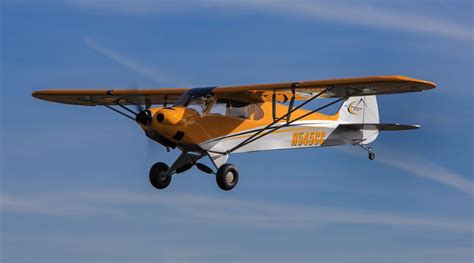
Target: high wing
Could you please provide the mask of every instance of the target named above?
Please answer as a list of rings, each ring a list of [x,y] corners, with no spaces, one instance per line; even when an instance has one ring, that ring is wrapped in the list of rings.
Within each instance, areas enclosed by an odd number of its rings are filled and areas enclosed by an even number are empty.
[[[266,101],[272,100],[273,95],[275,92],[276,100],[281,101],[288,101],[292,96],[292,90],[295,90],[295,100],[306,100],[319,93],[324,92],[318,97],[323,98],[339,98],[353,96],[362,96],[413,92],[417,92],[432,89],[436,87],[435,83],[408,77],[394,75],[396,76],[380,76],[356,78],[347,78],[328,80],[323,80],[266,84],[235,86],[226,86],[216,87],[212,92],[221,97],[251,102]]]
[[[315,95],[321,93],[318,98],[342,98],[352,96],[359,96],[389,94],[412,92],[417,92],[432,89],[436,87],[434,83],[422,80],[401,76],[377,76],[373,77],[351,78],[338,79],[279,83],[236,86],[218,86],[211,91],[219,97],[248,102],[260,102],[272,100],[274,94],[277,101],[288,101],[293,95],[293,90],[295,93],[295,100],[307,100]],[[33,92],[33,97],[49,101],[61,103],[87,106],[108,105],[154,104],[173,103],[178,100],[181,95],[189,89],[186,88],[162,88],[158,89],[132,89],[88,90],[83,89],[77,90],[45,90]]]
[[[88,106],[111,105],[137,105],[173,103],[188,89],[184,88],[165,88],[161,89],[126,89],[104,90],[88,90],[84,89],[76,90],[48,90],[36,91],[32,93],[33,97],[44,100],[61,103]]]

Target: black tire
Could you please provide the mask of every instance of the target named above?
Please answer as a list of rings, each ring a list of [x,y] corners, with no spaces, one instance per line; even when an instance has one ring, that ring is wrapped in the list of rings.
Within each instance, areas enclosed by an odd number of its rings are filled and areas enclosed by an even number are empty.
[[[375,153],[371,152],[370,152],[368,156],[369,159],[371,160],[375,160]]]
[[[219,188],[225,191],[227,191],[231,190],[236,186],[238,182],[239,176],[238,172],[235,166],[231,164],[223,164],[218,170],[216,174],[216,181]]]
[[[157,189],[163,189],[167,187],[170,184],[172,176],[166,174],[169,168],[165,163],[159,162],[153,165],[150,169],[149,174],[149,179],[151,184]]]

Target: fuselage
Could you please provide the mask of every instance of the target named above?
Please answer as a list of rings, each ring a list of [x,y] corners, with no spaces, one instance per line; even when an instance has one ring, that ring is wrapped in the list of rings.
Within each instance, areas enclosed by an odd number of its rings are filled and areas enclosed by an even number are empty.
[[[201,114],[195,109],[182,106],[157,108],[151,108],[153,119],[150,126],[141,126],[145,129],[151,129],[176,145],[186,151],[203,151],[226,152],[251,136],[258,132],[263,133],[267,132],[262,130],[274,121],[272,102],[264,102],[257,105],[259,109],[246,116],[228,116],[211,112],[209,108]],[[328,115],[317,113],[313,113],[287,126],[272,132],[256,141],[236,150],[235,152],[243,152],[269,150],[309,147],[315,147],[346,144],[354,143],[354,139],[362,138],[355,131],[340,131],[336,137],[334,133],[339,124],[338,114]],[[293,112],[288,120],[285,118],[266,129],[269,130],[292,121],[310,112],[303,109],[298,109]],[[288,106],[277,102],[275,109],[276,118],[288,114]],[[350,138],[344,141],[344,137]]]

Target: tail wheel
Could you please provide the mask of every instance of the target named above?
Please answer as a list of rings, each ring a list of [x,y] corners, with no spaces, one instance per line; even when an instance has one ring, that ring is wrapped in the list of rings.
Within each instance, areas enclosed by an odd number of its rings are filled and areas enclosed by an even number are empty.
[[[375,160],[375,157],[376,159],[375,153],[371,152],[369,152],[368,157],[370,160]]]
[[[150,169],[149,174],[150,183],[157,189],[163,189],[167,187],[170,184],[171,180],[171,175],[168,175],[167,172],[169,168],[165,163],[159,162],[153,165]]]
[[[217,184],[222,190],[227,191],[232,190],[237,184],[239,177],[239,176],[238,172],[235,166],[231,164],[223,164],[218,170],[216,174],[216,180]]]

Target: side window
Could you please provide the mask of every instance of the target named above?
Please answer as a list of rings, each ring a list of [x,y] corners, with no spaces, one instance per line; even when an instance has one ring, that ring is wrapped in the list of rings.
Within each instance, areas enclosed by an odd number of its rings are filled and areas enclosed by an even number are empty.
[[[251,104],[243,102],[229,100],[223,99],[218,99],[217,101],[210,110],[208,114],[213,114],[227,116],[237,117],[241,118],[248,119],[253,115],[254,120],[258,120],[263,118],[263,111],[258,104]]]
[[[226,115],[226,105],[225,101],[217,100],[209,111],[208,114],[221,115],[223,116]]]
[[[252,112],[251,108],[249,103],[245,103],[241,102],[228,100],[227,102],[226,113],[227,116],[232,116],[239,117],[247,119],[249,119]]]
[[[260,104],[252,104],[253,108],[254,108],[253,112],[254,114],[253,116],[254,120],[259,120],[263,118],[264,116],[264,111],[261,109]]]

